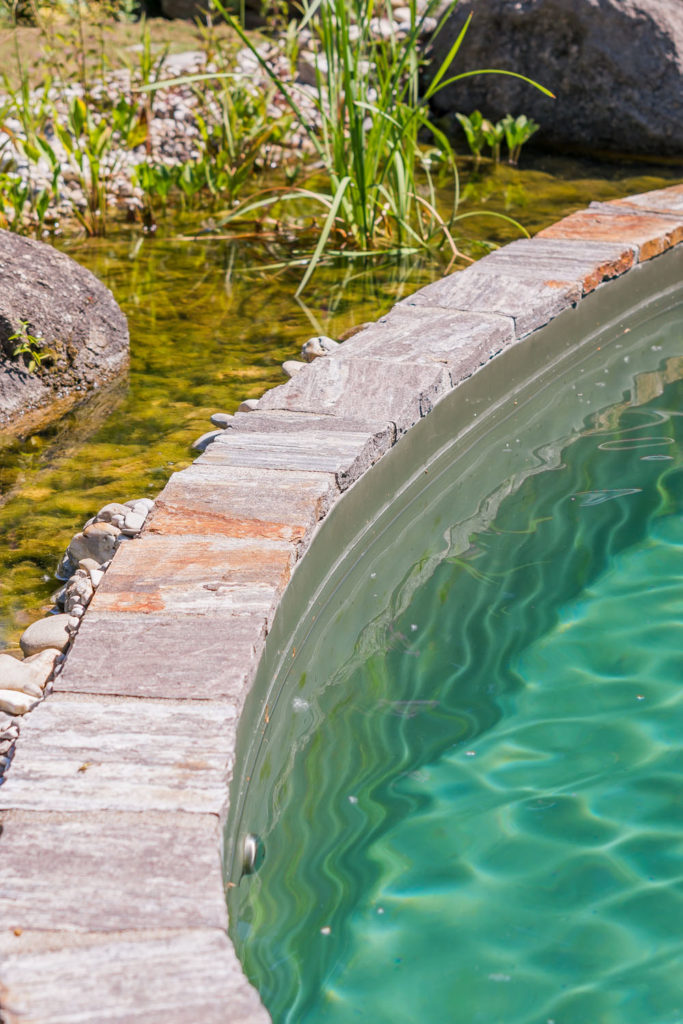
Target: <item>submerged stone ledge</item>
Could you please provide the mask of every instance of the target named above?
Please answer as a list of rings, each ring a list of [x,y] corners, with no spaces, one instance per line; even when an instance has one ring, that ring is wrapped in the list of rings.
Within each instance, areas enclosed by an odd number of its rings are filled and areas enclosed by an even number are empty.
[[[472,267],[424,288],[340,346],[294,372],[291,381],[264,394],[253,410],[220,419],[223,426],[191,467],[171,476],[139,537],[119,547],[96,591],[50,695],[23,722],[12,767],[1,790],[3,883],[0,889],[0,1003],[4,1024],[100,1021],[154,1024],[265,1024],[270,1019],[242,971],[230,942],[222,872],[223,841],[238,722],[283,592],[330,508],[459,382],[595,290],[683,241],[683,185],[573,213],[533,239],[512,243]]]

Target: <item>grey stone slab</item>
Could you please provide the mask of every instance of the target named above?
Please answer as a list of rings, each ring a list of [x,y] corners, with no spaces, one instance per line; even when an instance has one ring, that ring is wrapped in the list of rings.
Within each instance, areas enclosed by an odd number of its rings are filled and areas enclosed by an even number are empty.
[[[299,374],[288,383],[267,392],[260,400],[259,411],[286,410],[325,415],[337,415],[343,419],[355,417],[369,422],[392,421],[399,435],[429,412],[437,400],[450,389],[450,379],[446,367],[437,363],[394,362],[388,367],[386,361],[369,358],[337,358],[333,356],[320,358],[310,365],[306,373]]]
[[[343,417],[331,414],[323,415],[282,410],[272,411],[255,410],[249,413],[236,413],[227,429],[229,431],[268,433],[272,431],[283,432],[297,432],[310,429],[314,431],[331,432],[336,434],[346,432],[372,434],[378,444],[382,443],[389,444],[393,443],[394,435],[391,422],[374,421],[357,417]],[[347,341],[334,353],[333,358],[337,358],[347,349]]]
[[[453,384],[469,376],[515,338],[513,319],[496,315],[477,314],[421,307],[407,308],[399,305],[379,321],[359,333],[344,344],[340,360],[360,355],[393,361],[413,361],[429,363],[442,363],[447,367]]]
[[[635,247],[624,244],[543,238],[536,237],[512,242],[487,256],[476,265],[479,270],[489,270],[496,273],[511,268],[532,272],[545,279],[557,279],[581,282],[583,294],[589,293],[603,281],[623,274],[635,264],[638,256]]]
[[[149,613],[168,611],[216,613],[229,611],[270,613],[277,598],[288,582],[295,557],[295,547],[287,542],[262,538],[234,538],[211,535],[156,535],[149,533],[125,544],[118,551],[90,605],[93,611],[123,611]]]
[[[109,810],[127,811],[182,811],[223,815],[226,809],[229,783],[233,765],[237,710],[233,703],[160,702],[98,698],[76,699],[55,695],[40,704],[25,721],[17,746],[15,762],[0,792],[0,809],[72,811]]]
[[[389,446],[388,431],[385,432],[385,443],[379,442],[371,432],[338,432],[313,430],[309,428],[295,433],[290,431],[244,432],[230,430],[220,435],[197,461],[200,466],[221,464],[256,468],[324,472],[333,474],[340,491],[345,490],[380,458]]]
[[[540,280],[530,271],[511,267],[503,272],[494,272],[489,269],[480,270],[476,265],[428,285],[399,304],[403,308],[428,306],[482,313],[494,313],[514,318],[516,337],[522,337],[549,322],[565,309],[578,302],[582,294],[582,285],[577,281]]]
[[[270,1018],[251,985],[247,981],[226,934],[219,930],[194,929],[179,933],[169,933],[152,938],[136,937],[89,936],[87,945],[69,946],[69,937],[61,934],[63,946],[32,953],[9,953],[0,967],[0,980],[3,1020],[8,1024],[148,1024],[269,1024]]]
[[[283,540],[298,544],[307,540],[318,521],[326,515],[338,494],[338,490],[333,473],[318,473],[229,466],[219,462],[192,466],[172,476],[158,498],[146,526],[148,532],[166,534],[170,533],[223,535],[235,537]]]
[[[639,194],[631,195],[622,199],[611,201],[614,206],[620,207],[632,206],[642,211],[666,214],[683,214],[683,184]]]
[[[224,698],[241,703],[252,678],[265,641],[267,618],[264,611],[252,614],[192,615],[170,615],[105,612],[101,614],[89,607],[66,661],[64,670],[54,681],[55,692],[81,693],[205,701]]]
[[[0,898],[0,929],[103,931],[150,928],[226,928],[227,920],[220,864],[221,829],[216,815],[175,813],[162,815],[103,812],[53,814],[7,811],[2,820]]]

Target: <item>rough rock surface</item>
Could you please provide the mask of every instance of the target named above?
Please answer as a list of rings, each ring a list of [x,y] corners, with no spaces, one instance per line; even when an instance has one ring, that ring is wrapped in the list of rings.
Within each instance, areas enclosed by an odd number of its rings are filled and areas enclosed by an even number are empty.
[[[129,339],[126,320],[111,293],[96,277],[69,257],[48,245],[0,229],[0,424],[12,420],[29,410],[45,404],[69,391],[79,391],[112,378],[127,364]],[[12,356],[17,343],[8,339],[22,328],[24,322],[30,335],[41,339],[45,349],[53,353],[55,357],[33,373],[27,373],[24,356]]]
[[[508,76],[483,75],[461,80],[438,94],[434,102],[439,112],[470,112],[475,109],[494,119],[524,113],[542,125],[534,141],[542,145],[570,145],[597,150],[674,155],[683,154],[683,2],[668,0],[460,0],[445,30],[435,42],[433,66],[438,66],[469,14],[474,16],[451,73],[480,68],[499,68],[527,75],[556,94],[555,101],[523,82]]]

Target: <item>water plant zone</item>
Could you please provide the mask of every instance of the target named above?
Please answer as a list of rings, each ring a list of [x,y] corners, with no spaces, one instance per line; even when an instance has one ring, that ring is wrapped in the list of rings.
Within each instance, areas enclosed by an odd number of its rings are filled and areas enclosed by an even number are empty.
[[[286,261],[306,266],[301,291],[323,258],[444,251],[450,264],[461,256],[454,233],[463,215],[459,213],[459,182],[452,140],[430,116],[429,102],[441,89],[475,72],[454,70],[466,32],[464,27],[425,88],[419,88],[427,43],[438,35],[448,16],[435,0],[416,0],[404,6],[376,6],[372,0],[305,3],[301,18],[280,26],[271,40],[253,36],[215,0],[213,14],[230,27],[230,35],[218,34],[211,19],[202,30],[201,50],[177,55],[154,51],[148,25],[143,25],[140,45],[126,67],[109,67],[102,25],[88,21],[88,8],[78,4],[73,49],[64,48],[64,30],[35,10],[48,58],[44,81],[35,87],[18,51],[15,81],[6,74],[0,116],[4,134],[0,147],[0,190],[6,226],[18,231],[56,232],[75,218],[88,235],[106,235],[119,211],[149,233],[170,209],[211,211],[210,231],[272,236]],[[524,117],[510,118],[490,128],[496,158],[505,137],[513,164],[534,127]],[[97,60],[83,41],[89,32],[100,36]],[[524,77],[530,89],[548,90]]]

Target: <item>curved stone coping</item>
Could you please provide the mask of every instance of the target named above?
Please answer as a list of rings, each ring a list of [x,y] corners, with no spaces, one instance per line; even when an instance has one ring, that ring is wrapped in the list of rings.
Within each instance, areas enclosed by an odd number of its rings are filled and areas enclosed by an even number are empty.
[[[337,353],[317,360],[262,397],[256,412],[239,413],[192,466],[170,478],[141,537],[119,549],[86,614],[54,693],[23,722],[14,762],[2,789],[1,998],[3,1021],[70,1024],[83,1021],[260,1024],[270,1019],[242,972],[227,935],[222,846],[239,719],[285,587],[325,516],[349,488],[449,392],[505,348],[542,327],[605,282],[683,241],[683,185],[581,210],[529,240],[512,243],[468,269],[426,287],[345,343]]]

